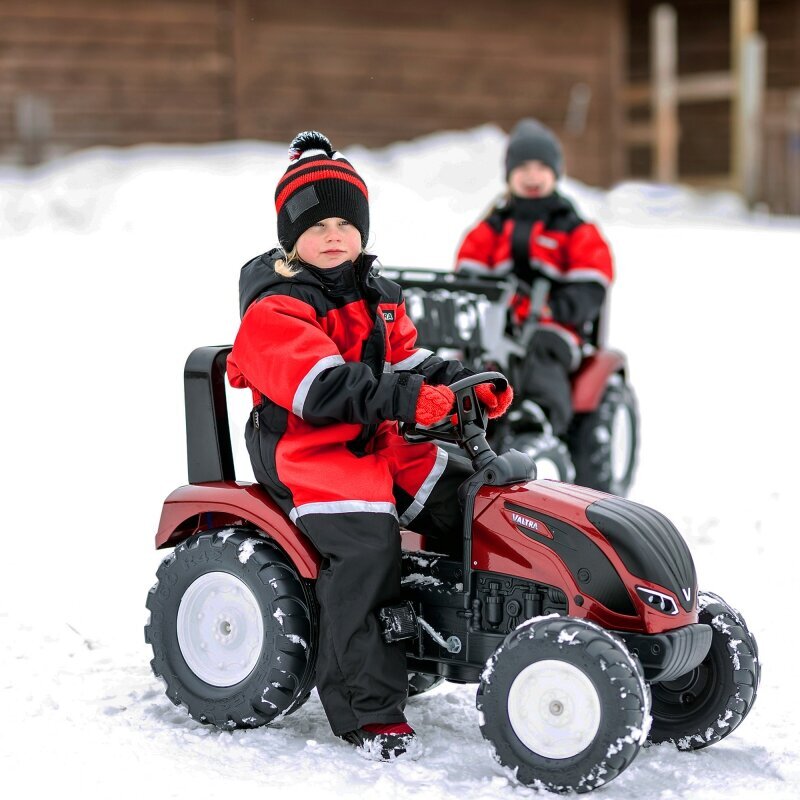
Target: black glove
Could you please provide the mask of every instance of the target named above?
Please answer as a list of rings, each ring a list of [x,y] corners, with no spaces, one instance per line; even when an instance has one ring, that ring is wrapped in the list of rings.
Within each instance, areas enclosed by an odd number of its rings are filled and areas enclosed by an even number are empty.
[[[605,298],[606,290],[602,285],[592,281],[564,284],[554,284],[551,289],[548,302],[553,318],[557,322],[577,328],[587,322],[594,320],[599,314]]]

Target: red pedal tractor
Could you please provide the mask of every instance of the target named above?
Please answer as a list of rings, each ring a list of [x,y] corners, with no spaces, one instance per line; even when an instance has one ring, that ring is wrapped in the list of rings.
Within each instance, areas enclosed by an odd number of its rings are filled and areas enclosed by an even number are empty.
[[[643,743],[672,741],[683,750],[700,749],[730,735],[753,706],[760,676],[757,646],[741,615],[717,596],[697,591],[695,568],[687,546],[673,524],[656,510],[594,490],[536,478],[531,457],[514,450],[496,456],[486,441],[486,419],[473,389],[480,382],[506,383],[499,373],[482,373],[454,383],[458,418],[430,428],[409,427],[404,435],[458,444],[471,458],[475,472],[460,488],[465,520],[462,558],[411,548],[404,552],[403,606],[375,610],[384,621],[387,640],[405,640],[409,670],[417,678],[476,684],[481,729],[495,756],[524,785],[583,792],[610,781],[631,763]],[[177,489],[165,500],[155,546],[169,550],[146,602],[151,615],[144,636],[153,649],[152,669],[165,681],[167,696],[195,719],[226,730],[270,724],[301,707],[314,686],[318,617],[313,588],[321,557],[259,485],[235,481],[225,393],[225,346],[194,350],[185,369],[189,484]]]

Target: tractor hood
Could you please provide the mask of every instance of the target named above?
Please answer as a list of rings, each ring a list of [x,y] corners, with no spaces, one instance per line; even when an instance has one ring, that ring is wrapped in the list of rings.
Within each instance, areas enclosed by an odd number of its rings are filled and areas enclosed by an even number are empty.
[[[589,594],[615,613],[632,615],[631,593],[636,591],[636,581],[641,581],[640,599],[667,614],[676,615],[681,611],[691,615],[696,609],[696,572],[690,552],[680,533],[668,518],[653,509],[622,498],[582,487],[546,480],[538,480],[503,491],[499,507],[504,521],[541,546],[553,551],[567,568],[575,580],[575,587]],[[601,536],[629,576],[620,573],[600,541]],[[667,601],[654,587],[661,587],[675,597]],[[670,602],[675,610],[667,610]]]
[[[609,541],[629,572],[645,581],[662,586],[673,592],[685,611],[690,612],[695,607],[696,573],[690,552],[682,536],[670,520],[662,514],[648,507],[617,497],[608,496],[589,505],[586,510],[586,517]]]

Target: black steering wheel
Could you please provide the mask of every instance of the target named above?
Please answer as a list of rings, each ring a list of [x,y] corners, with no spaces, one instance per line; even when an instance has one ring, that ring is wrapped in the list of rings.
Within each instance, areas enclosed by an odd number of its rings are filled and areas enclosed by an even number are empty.
[[[405,423],[402,430],[404,438],[413,442],[429,440],[437,440],[451,442],[464,446],[466,441],[472,439],[479,433],[485,434],[488,417],[486,409],[480,404],[475,391],[476,386],[483,383],[492,383],[498,393],[508,388],[508,380],[500,372],[482,372],[463,378],[448,386],[455,395],[455,415],[458,422],[454,425],[449,414],[440,422],[430,426],[424,426],[414,423]]]

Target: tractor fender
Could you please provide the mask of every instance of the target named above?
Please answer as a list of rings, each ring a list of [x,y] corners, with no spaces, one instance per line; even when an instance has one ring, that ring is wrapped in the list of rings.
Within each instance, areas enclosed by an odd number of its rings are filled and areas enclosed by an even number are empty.
[[[615,350],[599,350],[585,359],[573,379],[572,386],[572,396],[574,413],[589,413],[595,410],[599,405],[606,387],[612,375],[619,373],[625,373],[627,369],[627,361],[624,354]]]
[[[253,483],[232,481],[217,481],[182,486],[171,493],[164,502],[155,542],[157,549],[175,546],[194,533],[207,529],[250,523],[274,540],[291,560],[302,577],[312,579],[317,578],[321,557],[308,539],[290,520],[261,486]]]

